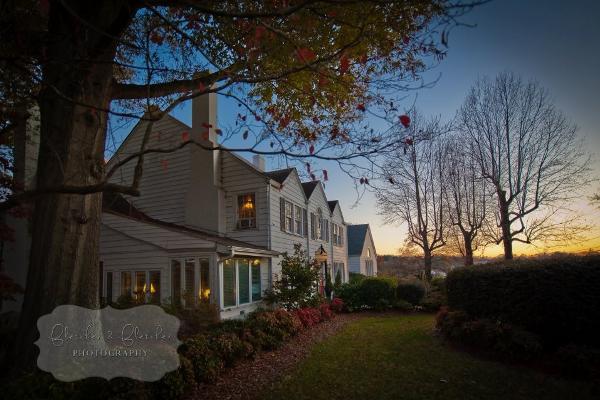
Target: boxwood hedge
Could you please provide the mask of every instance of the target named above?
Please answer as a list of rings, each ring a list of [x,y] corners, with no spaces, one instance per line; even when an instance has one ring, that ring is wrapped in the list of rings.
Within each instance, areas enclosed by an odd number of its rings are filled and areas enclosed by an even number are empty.
[[[514,324],[539,335],[547,345],[558,345],[566,343],[577,343],[598,344],[600,335],[600,256],[595,256],[546,259],[530,259],[457,268],[449,273],[446,282],[449,307],[454,310],[462,310],[474,318],[490,318]]]

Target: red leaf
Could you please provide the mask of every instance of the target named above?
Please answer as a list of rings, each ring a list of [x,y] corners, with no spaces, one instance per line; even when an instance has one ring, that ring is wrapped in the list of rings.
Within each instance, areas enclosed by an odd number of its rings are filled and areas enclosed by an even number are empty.
[[[314,154],[314,149],[315,151],[314,145],[311,144],[309,148],[309,151],[311,155]]]
[[[399,118],[400,123],[406,128],[407,128],[410,126],[411,118],[406,115],[401,115]]]
[[[185,142],[189,141],[190,137],[189,133],[186,131],[185,130],[182,134],[182,141]]]
[[[365,54],[360,57],[359,62],[363,65],[365,65],[366,64],[368,60],[368,56]]]
[[[168,168],[169,163],[168,160],[164,159],[161,160],[161,165],[164,171],[165,169],[165,172]]]
[[[150,36],[150,40],[154,43],[160,45],[162,45],[164,38],[163,36],[155,32],[153,32]]]
[[[368,179],[366,178],[364,178],[364,183],[368,185],[369,183]]]
[[[359,103],[361,104],[358,104],[356,108],[361,111],[364,112],[366,111],[366,109],[363,103]]]
[[[411,139],[410,137],[405,139],[405,143],[408,145],[412,145],[413,143],[412,137]]]
[[[279,121],[279,128],[282,129],[286,128],[289,124],[290,122],[290,118],[286,116],[283,116]]]
[[[198,86],[199,91],[201,92],[205,92],[206,88],[206,87],[201,81]]]
[[[248,131],[245,131],[243,134],[243,138],[245,141],[248,137],[248,133],[249,135]]]
[[[207,130],[202,132],[202,139],[205,140],[209,140],[209,131]]]
[[[307,172],[309,173],[311,172],[311,168],[310,163],[307,162],[306,165]]]
[[[329,79],[328,78],[325,74],[321,73],[319,76],[318,85],[321,87],[325,86],[329,83]]]
[[[316,176],[315,175],[311,173],[310,176],[312,181],[316,181]]]
[[[203,127],[207,129],[214,127],[211,125],[213,124],[209,124],[205,122],[203,122],[202,124],[202,128]]]
[[[255,115],[256,122],[257,121],[261,121],[262,119],[259,115]]]
[[[323,170],[323,177],[324,181],[328,181],[328,172],[327,170]]]
[[[360,178],[360,184],[364,184],[365,180],[364,182],[364,178]]]
[[[218,135],[222,135],[222,130],[217,128],[218,129],[215,129],[216,134]]]
[[[310,49],[306,48],[301,48],[296,51],[296,53],[297,57],[300,62],[307,63],[313,61],[316,57],[315,53]]]
[[[344,54],[340,59],[340,74],[344,74],[349,70],[350,64],[350,60]]]
[[[255,33],[254,38],[256,43],[259,43],[264,34],[266,30],[267,29],[263,26],[257,26],[255,29]]]

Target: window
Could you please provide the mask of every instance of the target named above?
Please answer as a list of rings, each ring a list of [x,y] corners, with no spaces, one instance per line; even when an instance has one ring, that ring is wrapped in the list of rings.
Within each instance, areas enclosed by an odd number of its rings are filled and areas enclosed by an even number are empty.
[[[209,302],[211,290],[210,289],[210,280],[209,263],[209,259],[200,259],[200,284],[199,297],[201,302]]]
[[[325,242],[329,242],[329,221],[325,219],[324,221],[323,219],[323,230],[322,237]]]
[[[332,241],[335,246],[342,246],[342,240],[341,236],[342,232],[342,226],[332,223]]]
[[[339,276],[339,281],[343,283],[344,283],[345,278],[344,263],[342,262],[334,262],[333,265],[333,279],[334,283],[338,282],[338,274]]]
[[[369,276],[374,276],[373,265],[373,261],[371,260],[366,260],[365,265],[366,263],[366,275]]]
[[[113,287],[112,289],[113,281],[113,272],[106,272],[106,300],[108,304],[111,304],[113,300]]]
[[[303,215],[303,211],[302,208],[296,205],[295,208],[295,218],[296,230],[296,234],[303,235],[303,223],[302,219]]]
[[[370,248],[367,248],[367,257],[371,258],[371,252]]]
[[[237,218],[238,216],[237,225],[237,229],[245,229],[256,228],[256,210],[255,193],[249,193],[247,194],[239,195],[237,199],[238,199]]]
[[[121,275],[121,295],[124,296],[131,296],[131,288],[132,284],[131,277],[131,273],[129,272],[122,272]]]
[[[261,277],[260,260],[257,259],[252,262],[252,269],[251,273],[252,277],[252,302],[256,301],[261,300],[262,296],[261,283]]]
[[[172,304],[177,305],[181,304],[182,291],[181,293],[181,262],[178,260],[171,260],[171,300]]]
[[[319,208],[317,211],[317,222],[316,235],[316,239],[320,240],[321,239],[323,238],[323,219],[322,210]]]
[[[134,299],[140,302],[145,301],[146,283],[146,271],[135,271],[135,286],[133,294]]]
[[[236,264],[235,260],[231,259],[227,259],[223,264],[223,303],[224,307],[231,307],[236,305],[236,273],[235,275]]]
[[[293,205],[289,202],[285,201],[285,223],[286,231],[292,233],[294,232],[293,215]]]
[[[313,213],[310,214],[311,220],[311,239],[315,240],[316,238],[316,215]]]
[[[223,306],[224,308],[237,306],[260,300],[262,298],[261,275],[261,263],[259,259],[252,260],[244,258],[226,260],[223,264]]]
[[[184,281],[183,286],[184,290],[183,297],[186,307],[192,307],[195,303],[195,278],[194,280],[195,272],[195,258],[190,258],[185,260],[184,275]]]
[[[149,286],[148,290],[149,296],[148,302],[155,304],[160,304],[161,300],[160,280],[160,271],[149,271]]]

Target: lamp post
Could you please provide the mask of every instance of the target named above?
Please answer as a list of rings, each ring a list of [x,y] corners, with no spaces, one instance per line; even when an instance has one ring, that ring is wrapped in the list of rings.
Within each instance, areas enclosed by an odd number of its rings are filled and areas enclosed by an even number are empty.
[[[315,253],[315,260],[323,264],[324,268],[324,277],[325,283],[320,285],[320,290],[321,294],[323,288],[327,297],[327,298],[331,299],[331,293],[332,289],[330,283],[328,267],[327,263],[328,257],[327,253],[322,244],[321,244],[319,248]]]

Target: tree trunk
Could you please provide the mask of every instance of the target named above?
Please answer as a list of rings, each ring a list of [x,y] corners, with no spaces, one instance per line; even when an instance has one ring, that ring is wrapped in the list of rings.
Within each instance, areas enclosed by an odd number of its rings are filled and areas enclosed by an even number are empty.
[[[107,120],[106,110],[110,107],[113,64],[117,44],[107,34],[119,36],[131,17],[119,1],[96,3],[71,1],[69,6],[84,20],[93,21],[97,29],[92,29],[54,2],[49,11],[47,61],[43,66],[44,83],[39,98],[41,121],[40,153],[38,163],[37,188],[65,185],[84,186],[100,183],[104,174],[104,149]],[[27,369],[35,365],[36,349],[32,343],[38,338],[36,322],[41,315],[51,312],[57,305],[68,304],[97,308],[99,304],[98,291],[99,241],[102,193],[84,195],[51,194],[38,199],[35,204],[30,260],[24,301],[15,348],[21,368]]]
[[[472,266],[473,264],[473,240],[471,236],[472,235],[466,232],[464,234],[463,232],[463,237],[465,250],[464,263],[465,266]]]
[[[508,205],[506,198],[506,191],[500,190],[502,191],[498,191],[498,195],[500,218],[500,223],[502,231],[502,239],[504,250],[504,256],[505,260],[512,260],[513,258],[512,240],[510,227]]]
[[[432,277],[432,259],[433,257],[431,251],[427,250],[424,250],[424,265],[425,279],[429,282],[431,281]]]

